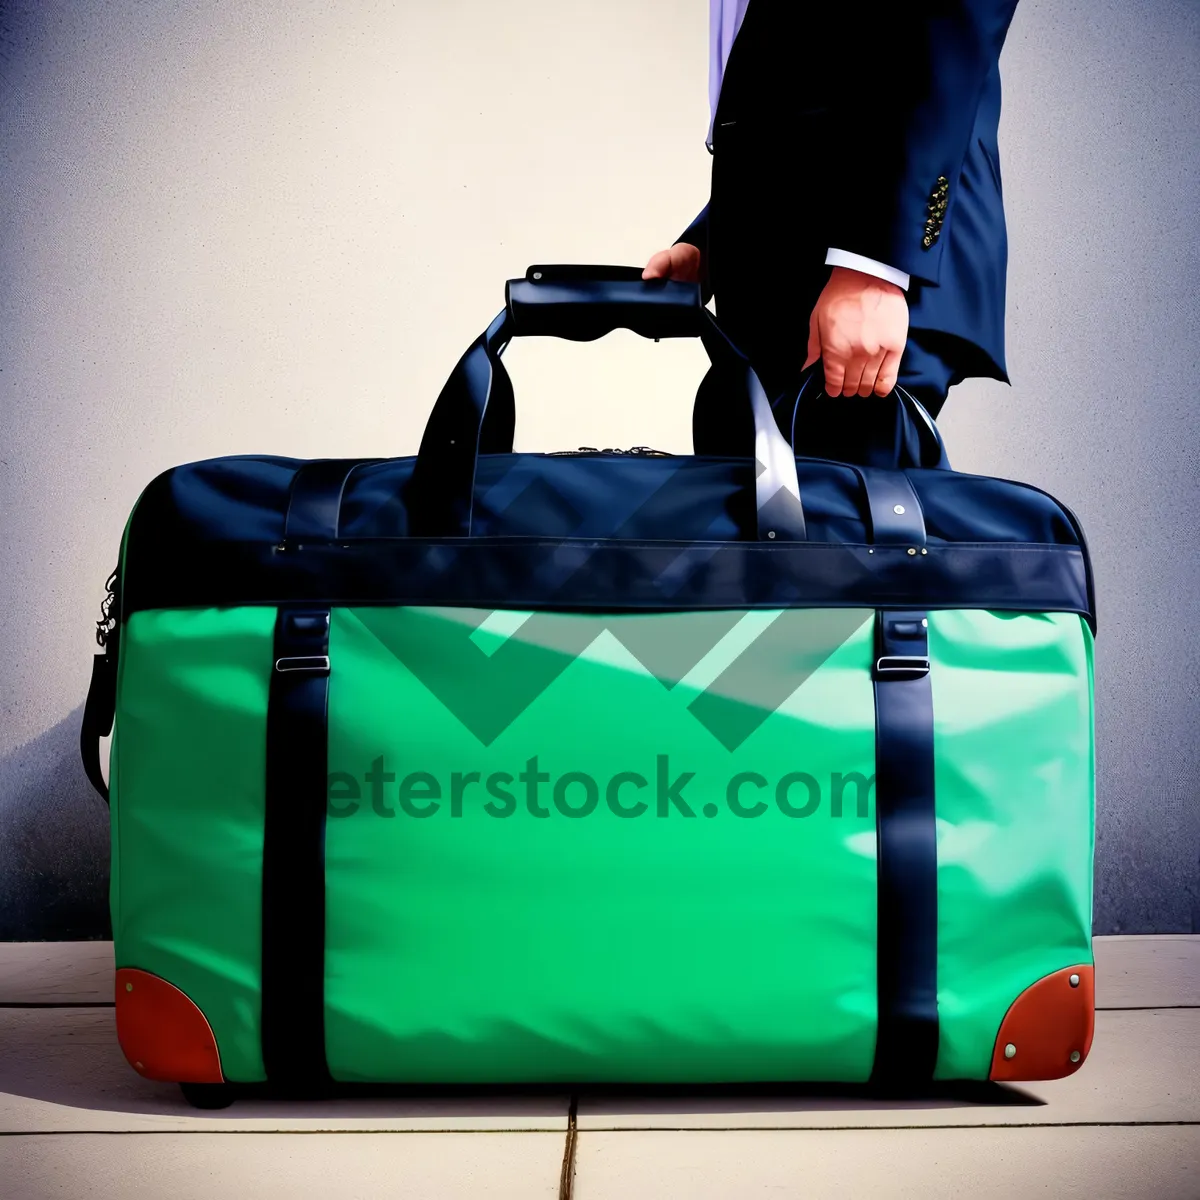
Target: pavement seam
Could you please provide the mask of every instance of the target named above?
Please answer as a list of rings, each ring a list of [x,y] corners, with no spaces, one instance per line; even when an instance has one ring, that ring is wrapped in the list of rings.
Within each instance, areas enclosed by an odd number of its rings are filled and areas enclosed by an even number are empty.
[[[577,1119],[578,1097],[571,1095],[568,1113],[568,1125],[560,1174],[558,1200],[572,1200],[573,1194],[577,1138]]]

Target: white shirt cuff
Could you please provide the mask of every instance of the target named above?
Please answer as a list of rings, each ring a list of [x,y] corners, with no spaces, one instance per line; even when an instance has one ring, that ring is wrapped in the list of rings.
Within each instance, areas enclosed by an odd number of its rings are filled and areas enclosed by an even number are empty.
[[[834,248],[829,248],[824,264],[832,266],[838,266],[855,270],[881,278],[907,291],[910,284],[910,275],[888,265],[861,255]]]

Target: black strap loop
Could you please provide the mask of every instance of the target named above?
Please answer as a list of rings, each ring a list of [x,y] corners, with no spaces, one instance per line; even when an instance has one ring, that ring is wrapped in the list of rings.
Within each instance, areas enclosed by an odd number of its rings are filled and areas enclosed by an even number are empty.
[[[342,497],[347,483],[354,470],[368,460],[323,459],[306,462],[297,471],[292,480],[284,522],[283,546],[305,541],[335,541],[339,534],[339,520]]]
[[[906,475],[900,470],[893,471],[850,464],[859,476],[866,494],[872,543],[878,545],[899,544],[920,550],[926,546],[926,531],[920,502]]]

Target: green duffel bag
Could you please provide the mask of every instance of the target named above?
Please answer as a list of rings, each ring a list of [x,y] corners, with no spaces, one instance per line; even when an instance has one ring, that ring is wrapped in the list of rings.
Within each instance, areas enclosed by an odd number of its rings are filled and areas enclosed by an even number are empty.
[[[129,1062],[147,1078],[180,1081],[200,1103],[228,1096],[227,1085],[263,1083],[301,1090],[334,1082],[457,1084],[833,1081],[915,1087],[933,1080],[1036,1079],[1068,1075],[1086,1058],[1092,1037],[1093,591],[1083,532],[1067,508],[1032,486],[935,468],[885,470],[794,456],[751,370],[685,283],[645,285],[627,272],[541,269],[508,285],[505,309],[466,353],[437,401],[417,456],[352,461],[233,456],[173,468],[146,487],[126,527],[82,734],[85,764],[103,791],[97,738],[115,724],[109,758],[118,1035]],[[650,336],[701,336],[729,402],[727,453],[513,453],[513,393],[499,356],[513,335],[596,338],[619,326]]]

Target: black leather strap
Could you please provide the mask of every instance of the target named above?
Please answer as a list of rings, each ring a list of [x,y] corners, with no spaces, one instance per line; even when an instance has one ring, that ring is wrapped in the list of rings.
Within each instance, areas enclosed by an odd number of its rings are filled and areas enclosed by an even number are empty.
[[[267,542],[200,540],[157,544],[150,563],[143,567],[133,558],[124,599],[128,613],[145,609],[278,603],[280,596],[315,605],[409,604],[541,609],[569,607],[584,610],[756,607],[879,607],[1005,609],[1017,612],[1070,612],[1082,614],[1095,629],[1094,600],[1086,558],[1079,547],[998,542],[930,545],[927,555],[908,555],[905,545],[862,546],[819,542],[795,543],[783,554],[770,542],[679,543],[643,539],[493,536],[471,539],[392,538],[308,543],[282,554]]]
[[[923,514],[917,495],[903,471],[853,466],[863,483],[868,505],[873,545],[898,544],[920,549],[926,546],[926,533]]]
[[[326,816],[329,613],[328,608],[280,608],[276,623],[267,720],[266,798],[263,857],[261,1034],[263,1059],[269,1082],[292,1088],[328,1083],[324,1036],[325,905],[324,837]]]
[[[298,469],[292,481],[284,523],[284,544],[308,540],[337,540],[342,496],[348,479],[361,460],[324,459],[308,461]]]
[[[116,652],[94,655],[91,679],[84,709],[80,733],[80,752],[85,773],[89,781],[105,802],[109,803],[109,789],[102,772],[100,754],[100,740],[111,733],[114,720],[116,692]]]
[[[873,672],[876,709],[876,799],[878,850],[878,1034],[872,1081],[884,1085],[911,1085],[930,1081],[936,1065],[939,1036],[937,1002],[937,866],[933,743],[933,709],[925,612],[917,611],[879,611],[876,622],[876,659]]]

